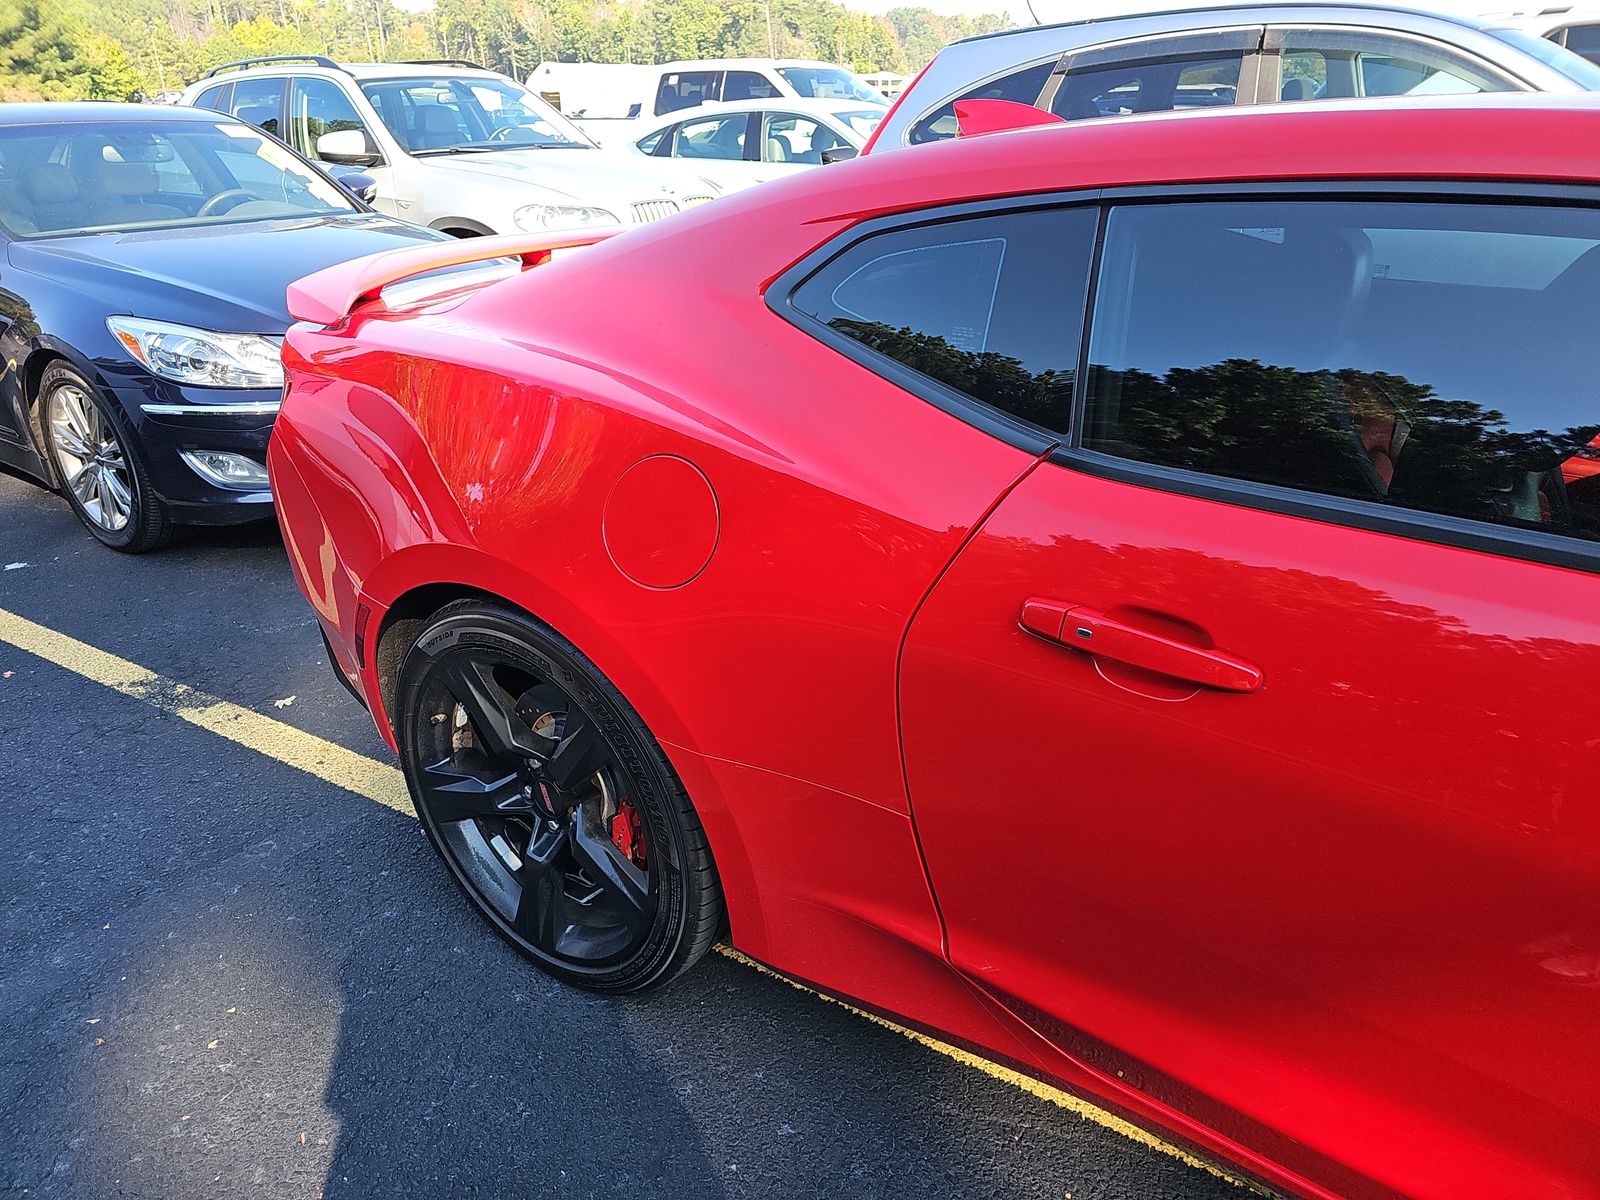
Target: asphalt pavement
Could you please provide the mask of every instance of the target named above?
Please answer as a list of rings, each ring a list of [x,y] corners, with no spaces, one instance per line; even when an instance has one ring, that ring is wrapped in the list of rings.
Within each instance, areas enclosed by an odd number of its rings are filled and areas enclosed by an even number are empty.
[[[662,994],[621,1000],[591,996],[548,981],[492,934],[451,884],[413,818],[0,640],[0,1196],[91,1199],[211,1197],[1023,1197],[1047,1200],[1238,1200],[1242,1189],[728,958],[714,955]],[[131,559],[100,548],[79,528],[64,502],[23,481],[0,474],[0,609],[385,763],[391,760],[365,713],[335,682],[272,525],[201,533],[157,555]]]

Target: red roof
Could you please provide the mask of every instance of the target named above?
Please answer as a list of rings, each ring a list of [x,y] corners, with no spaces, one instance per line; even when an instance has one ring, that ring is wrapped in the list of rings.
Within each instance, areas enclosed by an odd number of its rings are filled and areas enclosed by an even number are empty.
[[[830,167],[806,176],[811,202],[836,212],[903,206],[917,197],[931,203],[1009,193],[1181,182],[1358,178],[1432,178],[1600,181],[1600,96],[1498,95],[1486,96],[1266,105],[1105,119],[1003,133],[869,155],[844,167]]]

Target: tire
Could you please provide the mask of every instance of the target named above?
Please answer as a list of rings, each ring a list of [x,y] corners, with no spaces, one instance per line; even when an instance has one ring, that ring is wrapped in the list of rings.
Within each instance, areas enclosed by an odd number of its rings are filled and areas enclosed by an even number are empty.
[[[66,364],[58,362],[47,367],[41,379],[35,410],[36,431],[55,486],[87,529],[99,542],[117,551],[140,555],[169,543],[177,531],[155,493],[138,450],[125,435],[111,406],[89,382]]]
[[[459,886],[492,926],[522,954],[556,979],[597,992],[622,993],[659,988],[705,956],[722,926],[723,902],[709,846],[686,792],[648,729],[611,682],[577,648],[543,623],[508,607],[465,600],[442,609],[424,624],[402,662],[396,689],[397,733],[405,775],[422,827]]]

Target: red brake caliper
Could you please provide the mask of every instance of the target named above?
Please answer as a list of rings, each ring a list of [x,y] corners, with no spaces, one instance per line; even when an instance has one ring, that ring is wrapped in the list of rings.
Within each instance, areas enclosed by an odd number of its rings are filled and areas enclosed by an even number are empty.
[[[637,865],[644,866],[646,861],[646,849],[642,831],[642,824],[636,810],[625,795],[618,801],[618,810],[611,823],[612,842]]]

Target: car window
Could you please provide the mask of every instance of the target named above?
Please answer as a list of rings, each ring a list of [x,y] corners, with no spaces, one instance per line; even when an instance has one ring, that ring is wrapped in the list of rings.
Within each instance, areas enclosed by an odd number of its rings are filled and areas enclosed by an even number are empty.
[[[281,78],[248,78],[237,81],[226,110],[232,115],[274,136],[281,136],[280,124],[283,90],[286,81]]]
[[[721,99],[726,102],[748,100],[771,99],[779,94],[775,85],[766,77],[755,72],[734,70],[726,72],[722,90]]]
[[[659,85],[654,112],[658,116],[719,99],[720,72],[698,72],[675,72],[663,74]]]
[[[1406,201],[1240,202],[1118,207],[1110,217],[1093,323],[1083,447],[1122,458],[1390,506],[1600,540],[1600,407],[1593,392],[1600,356],[1593,332],[1600,317],[1600,211]]]
[[[1380,34],[1343,30],[1289,32],[1283,48],[1280,99],[1290,101],[1419,95],[1469,94],[1512,90],[1513,84],[1446,48]]]
[[[744,157],[749,117],[745,112],[727,116],[703,118],[685,121],[679,126],[673,149],[673,157],[697,159],[739,160]]]
[[[205,89],[198,94],[195,101],[195,106],[208,108],[218,111],[227,111],[225,97],[231,87],[231,83],[221,83]]]
[[[978,86],[962,94],[959,100],[988,99],[1006,100],[1033,105],[1038,100],[1057,61],[1051,59]],[[955,101],[951,101],[923,117],[913,125],[907,136],[909,144],[918,144],[955,137],[958,131],[954,108]]]
[[[932,380],[1032,424],[1060,432],[1067,427],[1097,215],[1089,208],[1065,208],[960,219],[879,234],[855,244],[803,283],[793,296],[793,306],[845,337]]]
[[[324,134],[348,130],[366,131],[366,125],[350,97],[335,82],[319,77],[304,77],[293,80],[290,98],[290,143],[310,159],[321,161],[316,146],[317,139]]]
[[[1069,71],[1053,99],[1050,110],[1069,121],[1127,114],[1234,105],[1243,58],[1243,51],[1229,51],[1201,58],[1170,58],[1111,64]]]
[[[1564,36],[1561,40],[1564,46],[1592,63],[1600,63],[1600,24],[1587,24],[1568,27],[1564,32]]]
[[[641,152],[648,154],[654,154],[661,143],[663,138],[674,131],[676,127],[670,127],[666,129],[656,131],[639,140],[636,145]]]
[[[84,123],[65,126],[24,125],[0,128],[0,227],[15,237],[27,238],[358,212],[350,196],[278,142],[237,121],[220,116],[214,120]]]
[[[822,152],[848,145],[847,140],[813,118],[791,113],[776,112],[763,115],[762,161],[771,163],[821,164]]]

